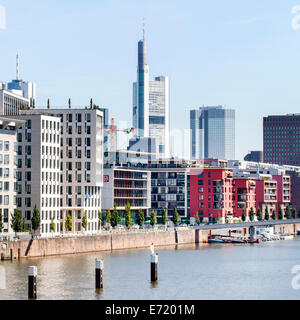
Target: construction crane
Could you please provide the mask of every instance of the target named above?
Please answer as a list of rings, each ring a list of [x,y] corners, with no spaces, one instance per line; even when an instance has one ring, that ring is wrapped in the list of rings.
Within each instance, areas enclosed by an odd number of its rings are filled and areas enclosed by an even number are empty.
[[[116,150],[116,132],[122,132],[128,134],[133,133],[135,129],[134,128],[120,129],[116,129],[115,123],[115,119],[113,117],[111,120],[111,126],[107,127],[104,127],[105,132],[106,131],[110,131],[110,148],[112,152]]]

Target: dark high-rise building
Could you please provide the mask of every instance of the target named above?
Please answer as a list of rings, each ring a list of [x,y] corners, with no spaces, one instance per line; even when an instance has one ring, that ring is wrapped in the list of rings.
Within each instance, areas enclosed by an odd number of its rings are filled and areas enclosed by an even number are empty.
[[[273,115],[263,118],[264,161],[266,163],[278,164],[283,165],[291,165],[300,166],[300,114],[291,114],[287,115]]]
[[[263,152],[261,151],[250,151],[250,153],[245,156],[244,159],[246,161],[262,163],[264,162],[263,156]]]

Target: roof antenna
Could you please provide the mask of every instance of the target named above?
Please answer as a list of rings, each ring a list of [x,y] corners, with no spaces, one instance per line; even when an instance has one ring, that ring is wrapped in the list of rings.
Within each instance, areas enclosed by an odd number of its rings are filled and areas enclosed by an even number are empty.
[[[92,110],[93,106],[93,99],[91,97],[90,102],[90,107]]]
[[[70,97],[68,101],[69,109],[71,109],[71,99]]]
[[[19,78],[19,55],[17,52],[16,59],[16,80],[20,79]]]
[[[50,109],[50,99],[48,98],[47,104],[47,108]]]

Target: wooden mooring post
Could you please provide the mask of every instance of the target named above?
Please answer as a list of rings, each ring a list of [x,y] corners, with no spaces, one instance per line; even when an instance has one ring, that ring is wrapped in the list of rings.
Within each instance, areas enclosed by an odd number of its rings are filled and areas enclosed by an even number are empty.
[[[96,263],[95,280],[95,285],[96,289],[103,289],[103,276],[104,262],[105,261],[96,259]]]
[[[28,299],[37,299],[37,267],[35,266],[30,266],[28,270]]]

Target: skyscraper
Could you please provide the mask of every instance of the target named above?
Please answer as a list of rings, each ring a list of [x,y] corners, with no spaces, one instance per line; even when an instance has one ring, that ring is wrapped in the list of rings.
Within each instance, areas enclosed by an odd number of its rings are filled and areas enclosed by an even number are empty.
[[[156,153],[160,155],[160,157],[169,157],[169,78],[164,76],[156,77],[153,81],[149,81],[149,69],[146,63],[146,52],[145,31],[143,34],[143,40],[138,42],[138,62],[137,81],[133,85],[133,126],[136,130],[135,132],[137,137],[151,138],[155,138],[157,148]]]
[[[300,114],[290,114],[288,115],[273,115],[266,117],[265,116],[263,120],[264,140],[264,162],[268,163],[284,165],[300,166],[300,145],[299,141],[300,137]]]
[[[190,110],[190,117],[191,141],[191,159],[200,159],[215,158],[231,160],[235,158],[235,110],[226,108],[222,106],[211,107],[200,107],[199,110]]]

